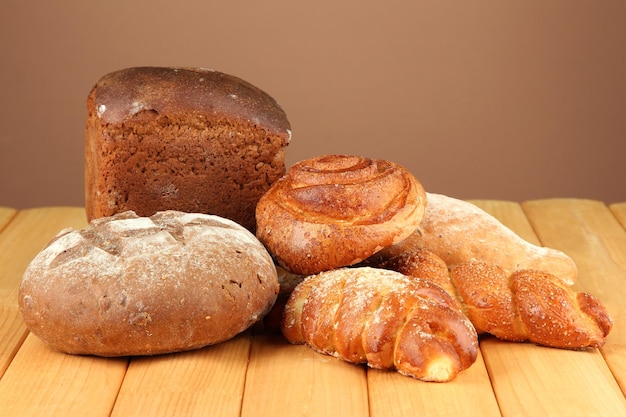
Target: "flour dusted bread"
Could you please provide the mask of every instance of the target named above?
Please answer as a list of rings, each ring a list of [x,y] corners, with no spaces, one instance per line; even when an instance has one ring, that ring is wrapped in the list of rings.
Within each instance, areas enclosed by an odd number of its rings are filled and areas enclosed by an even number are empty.
[[[95,85],[88,96],[85,148],[86,212],[89,220],[131,210],[144,217],[163,210],[209,213],[231,219],[253,231],[255,226],[255,207],[262,194],[285,172],[284,151],[290,140],[290,124],[283,110],[271,96],[247,82],[236,77],[216,71],[193,68],[136,67],[121,70],[105,75]]]
[[[409,277],[393,271],[366,267],[332,269],[307,278],[296,287],[285,305],[282,321],[282,332],[291,343],[305,343],[319,352],[335,356],[348,362],[365,363],[374,368],[385,369],[395,369],[399,372],[422,380],[443,382],[453,380],[458,373],[470,366],[477,358],[478,342],[475,330],[467,318],[459,311],[451,297],[439,287],[427,281]]]
[[[263,317],[272,307],[278,292],[277,273],[269,254],[253,234],[234,222],[217,216],[164,210],[150,217],[140,217],[130,211],[92,221],[84,230],[64,230],[34,258],[25,272],[19,291],[19,306],[26,325],[32,332],[55,349],[69,353],[108,356],[147,355],[193,349],[230,339]]]
[[[422,219],[426,205],[424,188],[413,175],[401,166],[386,160],[378,160],[352,155],[326,155],[302,161],[292,166],[287,174],[274,184],[260,200],[256,208],[257,236],[268,248],[279,265],[296,275],[308,275],[335,268],[356,264],[383,248],[397,243],[412,233]]]
[[[409,237],[393,247],[387,248],[379,254],[383,257],[394,256],[398,254],[424,249],[431,251],[443,260],[449,268],[471,260],[477,260],[496,265],[508,274],[524,269],[531,269],[549,272],[570,286],[577,278],[577,268],[573,260],[563,252],[552,248],[538,246],[527,242],[488,213],[469,202],[440,194],[426,193],[428,202],[427,208],[421,223]]]

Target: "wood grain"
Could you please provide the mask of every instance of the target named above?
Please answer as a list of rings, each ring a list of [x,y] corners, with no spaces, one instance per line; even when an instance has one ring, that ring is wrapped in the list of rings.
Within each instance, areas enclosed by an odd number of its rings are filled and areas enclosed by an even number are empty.
[[[341,361],[335,358],[317,353],[303,345],[291,345],[280,334],[254,334],[250,363],[246,380],[241,417],[268,416],[313,416],[318,417],[355,416],[368,416],[368,409],[366,371],[364,367]]]
[[[28,333],[18,309],[12,306],[8,307],[1,306],[0,309],[0,378],[1,378],[26,337]]]
[[[508,343],[492,338],[482,342],[492,382],[503,416],[561,416],[566,417],[611,416],[625,415],[626,409],[624,398],[617,385],[599,350],[583,351],[574,351],[541,347],[530,344],[518,343]]]
[[[514,417],[542,415],[560,417],[626,415],[625,392],[626,361],[623,299],[626,291],[626,202],[608,207],[598,201],[566,200],[541,200],[523,203],[477,200],[472,201],[494,215],[527,240],[566,251],[579,265],[580,275],[576,287],[596,294],[611,309],[616,325],[603,350],[571,351],[539,347],[531,344],[502,342],[490,337],[481,337],[481,354],[475,364],[450,383],[427,383],[392,372],[368,369],[319,354],[304,346],[289,345],[282,336],[258,326],[228,342],[191,352],[132,359],[99,358],[67,355],[53,351],[25,329],[17,308],[17,291],[22,274],[28,263],[53,235],[66,226],[84,227],[84,209],[56,207],[19,211],[0,207],[0,371],[0,415],[53,416],[81,415],[126,417],[131,416],[209,415],[214,416],[317,416],[390,417],[410,415]]]
[[[620,223],[622,227],[626,229],[626,203],[616,203],[609,206],[610,209],[613,213],[616,218]]]
[[[415,380],[393,372],[368,369],[368,388],[371,417],[400,417],[416,415],[421,416],[445,416],[454,417],[459,416],[494,417],[501,416],[482,357],[479,353],[476,363],[471,367],[458,375],[455,380],[445,383],[432,383]]]
[[[27,330],[22,321],[18,310],[17,293],[23,272],[32,259],[51,238],[60,230],[66,227],[82,227],[85,223],[83,208],[64,208],[58,207],[27,210],[17,213],[14,209],[0,208],[0,315],[0,377],[4,372],[26,336]]]
[[[250,334],[247,332],[227,342],[192,351],[175,354],[132,358],[111,417],[134,416],[150,417],[155,416],[206,416],[209,409],[211,417],[239,417],[250,348]]]
[[[12,208],[6,207],[0,207],[0,233],[4,228],[11,220],[17,213],[17,210]]]
[[[7,416],[37,417],[42,416],[81,416],[88,415],[94,417],[109,416],[126,370],[127,359],[100,358],[70,355],[51,350],[38,338],[29,334],[0,382],[0,415]]]
[[[481,346],[497,398],[504,416],[515,415],[619,415],[626,412],[626,407],[615,380],[602,360],[598,360],[599,352],[594,356],[586,352],[570,351],[539,347],[528,344],[504,343],[492,338],[481,341]],[[560,243],[558,237],[563,228],[571,227],[569,220],[555,227],[556,219],[541,219],[541,206],[553,207],[558,201],[552,200],[529,202],[530,207],[515,203],[490,201],[486,202],[472,201],[477,205],[484,209],[531,243],[544,245],[563,250],[577,261],[573,254],[579,252],[581,260],[587,256],[586,248],[581,248],[585,243],[586,237],[582,236],[565,248]],[[598,389],[603,390],[609,399],[599,404],[597,395]],[[577,393],[575,402],[570,401],[571,393]],[[558,216],[563,216],[562,210],[557,210]],[[587,387],[591,380],[595,387]],[[578,206],[573,204],[572,210],[576,211]],[[604,301],[602,294],[596,294]],[[575,200],[584,205],[584,201]],[[597,414],[600,411],[608,414]],[[570,361],[573,365],[567,365]]]
[[[541,240],[545,244],[562,250],[570,255],[577,263],[579,270],[579,278],[575,288],[589,292],[599,297],[609,310],[615,322],[614,329],[608,337],[606,345],[602,350],[606,360],[621,388],[622,392],[626,393],[626,332],[621,328],[626,322],[626,309],[623,304],[626,297],[626,232],[612,211],[604,203],[591,200],[560,199],[556,200],[524,202],[523,207],[529,219],[536,229]]]
[[[0,263],[3,267],[0,271],[0,305],[5,307],[12,306],[17,306],[17,291],[23,273],[29,263],[51,238],[61,230],[67,227],[83,228],[86,223],[84,209],[80,208],[59,208],[45,208],[20,211],[5,228],[0,235]]]

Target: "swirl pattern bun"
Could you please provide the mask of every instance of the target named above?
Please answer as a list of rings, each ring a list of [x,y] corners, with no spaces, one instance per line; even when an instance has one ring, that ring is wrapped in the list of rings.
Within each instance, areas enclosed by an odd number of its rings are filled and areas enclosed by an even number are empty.
[[[266,246],[279,265],[296,274],[310,275],[323,271],[356,264],[384,248],[396,244],[411,234],[418,227],[426,208],[426,194],[422,186],[412,174],[400,165],[384,160],[375,160],[358,156],[338,155],[327,155],[303,161],[296,164],[262,196],[256,208],[257,236]]]

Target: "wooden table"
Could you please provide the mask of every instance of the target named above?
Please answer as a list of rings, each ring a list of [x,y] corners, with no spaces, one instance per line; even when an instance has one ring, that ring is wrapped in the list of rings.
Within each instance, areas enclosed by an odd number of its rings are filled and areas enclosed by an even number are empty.
[[[507,343],[488,337],[481,340],[481,352],[476,363],[451,383],[426,383],[394,373],[367,369],[315,353],[306,347],[288,345],[281,336],[255,328],[225,343],[186,353],[140,358],[112,359],[66,355],[51,350],[25,328],[17,307],[17,293],[22,273],[32,258],[55,233],[66,227],[83,227],[85,223],[84,209],[69,207],[42,208],[19,211],[0,207],[0,416],[244,416],[373,416],[505,416],[606,416],[611,417],[626,416],[626,248],[626,202],[607,206],[603,202],[573,199],[552,199],[519,203],[496,201],[474,201],[530,241],[563,250],[576,260],[581,275],[574,288],[593,293],[605,303],[613,315],[615,326],[603,350],[571,351],[545,348],[523,343]]]

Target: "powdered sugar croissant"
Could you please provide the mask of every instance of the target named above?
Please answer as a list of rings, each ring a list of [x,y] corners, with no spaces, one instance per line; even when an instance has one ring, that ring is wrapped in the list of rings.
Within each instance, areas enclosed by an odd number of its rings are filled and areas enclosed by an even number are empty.
[[[317,351],[354,363],[366,363],[373,368],[395,369],[399,372],[422,380],[443,382],[453,379],[476,360],[478,344],[476,331],[466,317],[458,310],[453,299],[441,288],[429,282],[405,276],[393,271],[366,267],[333,269],[307,278],[298,285],[290,296],[284,309],[282,321],[282,332],[291,343],[305,343]]]

